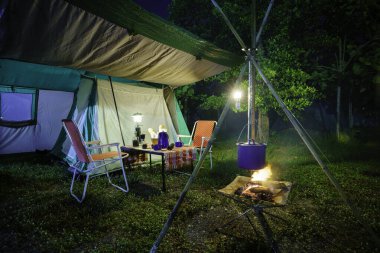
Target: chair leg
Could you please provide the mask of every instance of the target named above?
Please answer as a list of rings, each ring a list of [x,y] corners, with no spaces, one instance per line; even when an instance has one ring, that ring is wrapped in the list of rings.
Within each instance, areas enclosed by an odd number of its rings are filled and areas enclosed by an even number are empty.
[[[210,148],[209,152],[210,166],[210,171],[213,167],[212,156],[212,152]],[[201,158],[203,151],[204,153],[203,148],[203,147],[200,148],[199,159],[197,160],[200,160],[200,156]]]
[[[88,186],[89,175],[90,174],[86,173],[86,177],[82,194],[82,197],[80,198],[76,195],[74,194],[73,190],[75,179],[76,179],[77,169],[75,169],[73,175],[71,184],[70,188],[70,192],[73,197],[80,203],[82,203],[86,195],[87,186]]]
[[[212,170],[213,166],[212,157],[212,153],[210,150],[209,154],[210,160],[210,170]]]
[[[120,163],[123,175],[123,177],[125,184],[125,188],[123,188],[119,186],[112,183],[111,178],[108,171],[107,167],[105,166],[106,173],[109,183],[116,188],[126,193],[129,191],[129,187],[128,184],[125,170],[122,159],[120,159]]]

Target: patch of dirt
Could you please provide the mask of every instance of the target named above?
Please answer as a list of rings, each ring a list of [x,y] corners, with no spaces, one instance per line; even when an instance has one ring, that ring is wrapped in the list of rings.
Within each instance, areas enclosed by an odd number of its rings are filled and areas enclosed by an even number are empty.
[[[244,216],[237,219],[227,226],[222,226],[240,214],[240,210],[238,208],[234,209],[229,209],[222,206],[217,207],[213,207],[206,211],[202,212],[193,218],[191,224],[189,224],[186,232],[188,239],[194,243],[194,247],[203,249],[208,247],[206,245],[208,241],[218,241],[222,242],[228,240],[250,242],[257,236],[253,234],[253,231],[247,220]]]
[[[142,183],[132,183],[130,186],[130,192],[135,194],[135,195],[144,199],[148,199],[154,196],[160,195],[161,194],[161,190],[152,186]]]

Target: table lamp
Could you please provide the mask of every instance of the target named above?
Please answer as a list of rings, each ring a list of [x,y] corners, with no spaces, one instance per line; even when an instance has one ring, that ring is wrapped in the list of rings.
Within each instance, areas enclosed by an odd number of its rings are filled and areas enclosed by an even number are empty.
[[[133,141],[133,146],[138,146],[141,140],[141,132],[140,123],[142,122],[143,116],[142,114],[137,112],[132,115],[133,120],[136,124],[135,131],[135,135],[137,139],[135,143],[135,141]]]

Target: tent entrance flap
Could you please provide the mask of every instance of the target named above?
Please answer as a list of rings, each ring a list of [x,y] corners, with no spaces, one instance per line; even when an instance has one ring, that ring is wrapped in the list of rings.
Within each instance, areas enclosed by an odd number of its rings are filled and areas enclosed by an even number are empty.
[[[155,88],[140,87],[135,84],[126,84],[117,82],[113,82],[114,91],[116,104],[117,104],[122,132],[121,133],[117,123],[117,116],[114,101],[113,103],[112,93],[109,82],[105,80],[98,80],[98,113],[99,135],[101,141],[105,143],[118,142],[122,142],[122,134],[126,145],[131,145],[134,138],[135,124],[131,116],[135,113],[138,112],[143,114],[143,120],[141,124],[141,132],[146,134],[146,142],[151,144],[151,139],[147,128],[152,128],[157,131],[160,124],[166,125],[171,143],[176,140],[177,133],[163,95],[163,89]]]

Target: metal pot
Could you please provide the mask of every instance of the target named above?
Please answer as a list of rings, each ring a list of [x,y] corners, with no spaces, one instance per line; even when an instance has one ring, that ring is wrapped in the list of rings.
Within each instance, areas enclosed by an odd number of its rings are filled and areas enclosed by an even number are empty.
[[[242,169],[253,170],[258,170],[264,168],[266,163],[265,159],[266,153],[266,145],[264,144],[239,143],[238,143],[238,167]]]

